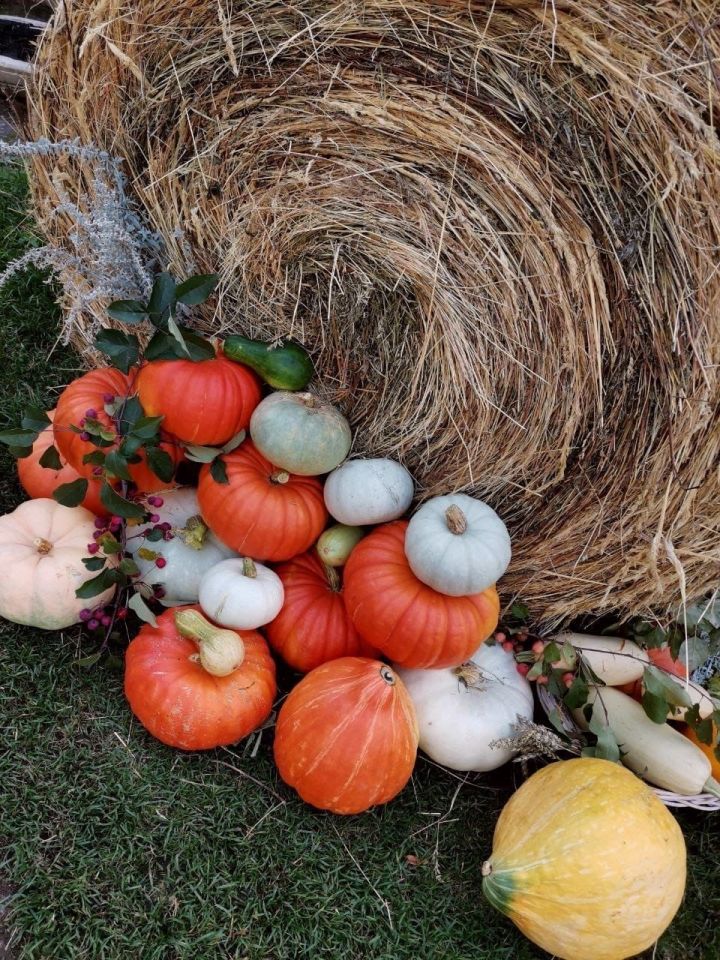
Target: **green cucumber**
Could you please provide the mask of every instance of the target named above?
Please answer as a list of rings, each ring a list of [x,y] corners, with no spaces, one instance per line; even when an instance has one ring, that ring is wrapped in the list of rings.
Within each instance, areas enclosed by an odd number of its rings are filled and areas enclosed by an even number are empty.
[[[291,341],[285,341],[282,346],[275,347],[263,341],[249,339],[240,335],[231,335],[224,340],[223,347],[224,354],[230,359],[247,366],[254,370],[267,384],[276,389],[288,391],[295,391],[304,389],[312,378],[314,371],[311,359],[307,352],[301,345]]]

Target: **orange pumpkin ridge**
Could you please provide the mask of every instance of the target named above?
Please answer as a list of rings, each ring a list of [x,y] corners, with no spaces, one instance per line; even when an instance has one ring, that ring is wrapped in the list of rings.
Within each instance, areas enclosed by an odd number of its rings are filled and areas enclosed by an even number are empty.
[[[419,668],[456,666],[466,660],[495,629],[499,615],[499,599],[495,586],[475,595],[454,597],[439,593],[420,581],[410,569],[404,550],[404,542],[408,521],[396,521],[375,529],[355,547],[345,568],[345,603],[351,619],[362,638],[400,666]]]

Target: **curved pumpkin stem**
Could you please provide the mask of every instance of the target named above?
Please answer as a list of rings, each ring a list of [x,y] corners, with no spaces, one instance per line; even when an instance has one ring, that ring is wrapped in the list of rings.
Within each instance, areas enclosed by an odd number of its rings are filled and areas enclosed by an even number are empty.
[[[333,567],[323,561],[323,566],[328,583],[333,592],[340,592],[341,588],[341,583],[338,571]]]
[[[283,484],[287,483],[290,479],[290,475],[287,471],[279,470],[274,472],[270,475],[270,479],[271,483],[276,484]]]
[[[461,508],[453,504],[445,510],[445,517],[448,530],[455,535],[461,535],[467,530],[467,520],[465,515]]]
[[[202,549],[209,530],[207,526],[200,515],[196,515],[189,518],[186,523],[185,527],[178,529],[176,533],[188,547],[197,550]]]
[[[254,580],[257,576],[257,568],[253,559],[249,557],[243,557],[243,575]]]
[[[211,623],[197,610],[177,609],[174,614],[175,625],[180,635],[195,642],[199,651],[198,658],[201,665],[209,674],[220,677],[228,675],[243,664],[245,653],[245,646],[239,635],[234,631],[217,627]]]
[[[314,409],[320,407],[321,403],[318,398],[309,392],[305,392],[297,395],[307,409]]]

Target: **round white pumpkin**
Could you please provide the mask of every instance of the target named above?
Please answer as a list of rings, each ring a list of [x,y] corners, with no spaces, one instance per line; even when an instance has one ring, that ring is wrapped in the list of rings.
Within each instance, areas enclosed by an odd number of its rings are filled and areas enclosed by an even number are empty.
[[[399,518],[409,509],[414,493],[414,481],[409,472],[399,463],[390,459],[379,458],[375,459],[358,459],[346,461],[328,476],[324,490],[325,503],[330,514],[343,524],[354,526],[372,525],[386,522]]]
[[[511,557],[511,543],[507,528],[495,511],[484,502],[464,494],[452,494],[433,498],[422,505],[410,520],[405,539],[405,553],[413,573],[424,583],[441,593],[451,596],[464,596],[480,593],[496,583],[508,567]]]
[[[273,620],[281,610],[284,600],[284,588],[279,576],[267,567],[248,558],[233,558],[221,562],[212,567],[201,579],[199,589],[199,602],[204,613],[215,623],[227,627],[244,630],[255,629]]]
[[[314,394],[283,391],[277,391],[266,396],[253,412],[250,423],[251,438],[258,451],[274,465],[296,475],[313,476],[328,473],[344,460],[351,446],[351,431],[346,419],[333,405],[322,403]]]
[[[203,575],[216,564],[237,554],[218,539],[209,529],[200,516],[196,489],[189,487],[182,487],[160,492],[155,495],[163,498],[163,507],[152,508],[159,517],[159,523],[170,523],[173,540],[150,542],[139,536],[144,528],[133,528],[129,531],[128,548],[140,570],[141,578],[147,582],[162,585],[166,592],[161,602],[168,606],[198,602],[199,583]],[[154,559],[143,558],[141,554],[143,548],[164,558],[167,564],[162,568],[156,567]]]
[[[115,591],[114,586],[90,600],[77,598],[75,591],[84,583],[98,574],[84,567],[82,559],[90,556],[87,547],[93,540],[95,516],[83,507],[66,507],[51,499],[41,498],[22,503],[13,512],[0,517],[0,616],[13,622],[49,630],[62,629],[79,622],[82,608],[102,606],[110,601]],[[110,557],[107,564],[114,567],[118,558]]]
[[[483,772],[495,769],[510,760],[513,754],[510,749],[489,746],[493,741],[511,736],[518,716],[532,720],[534,708],[531,685],[517,670],[513,655],[503,650],[502,646],[483,644],[467,662],[456,668],[434,669],[415,669],[395,668],[407,688],[415,707],[420,733],[419,745],[431,759],[454,770]]]

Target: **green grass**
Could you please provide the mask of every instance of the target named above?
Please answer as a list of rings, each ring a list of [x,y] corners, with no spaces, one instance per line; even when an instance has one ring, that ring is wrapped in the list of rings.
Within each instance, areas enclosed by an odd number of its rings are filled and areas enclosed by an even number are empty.
[[[271,760],[271,731],[264,731],[256,756],[245,746],[202,754],[182,754],[163,747],[135,724],[123,699],[121,674],[106,668],[83,669],[74,663],[83,651],[77,629],[51,635],[1,623],[0,724],[0,889],[12,891],[5,917],[14,957],[61,960],[181,960],[232,958],[252,960],[525,960],[543,956],[482,899],[480,871],[500,808],[520,781],[519,771],[511,766],[491,777],[458,778],[420,759],[411,786],[392,804],[361,817],[338,818],[311,810],[280,783]],[[69,349],[53,349],[59,317],[50,289],[37,274],[24,275],[0,292],[1,426],[13,423],[28,400],[50,405],[78,365]],[[686,903],[657,950],[657,960],[716,960],[720,957],[719,888],[720,815],[680,813],[691,860]],[[0,171],[0,263],[23,251],[29,240],[23,220],[24,180],[16,171]],[[2,453],[1,511],[10,511],[21,498],[10,457]]]

